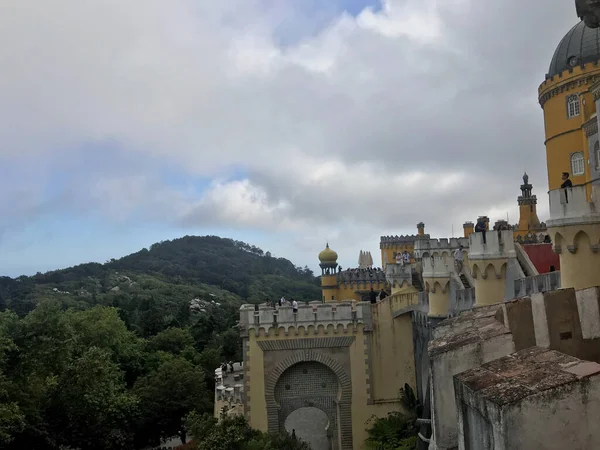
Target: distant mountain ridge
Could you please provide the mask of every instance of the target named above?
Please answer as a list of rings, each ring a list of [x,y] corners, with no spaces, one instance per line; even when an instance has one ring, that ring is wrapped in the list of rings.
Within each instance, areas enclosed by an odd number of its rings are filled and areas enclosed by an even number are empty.
[[[255,303],[278,298],[283,295],[302,301],[309,301],[321,298],[318,280],[308,267],[301,268],[284,258],[277,258],[257,247],[243,242],[216,236],[186,236],[178,239],[156,243],[149,248],[106,263],[87,263],[64,269],[15,278],[0,277],[0,309],[10,308],[23,316],[44,298],[58,298],[68,307],[84,308],[97,304],[119,307],[124,320],[133,328],[139,328],[141,333],[148,335],[170,326],[185,326],[189,321],[190,303],[193,299],[220,304],[232,314],[243,302]]]

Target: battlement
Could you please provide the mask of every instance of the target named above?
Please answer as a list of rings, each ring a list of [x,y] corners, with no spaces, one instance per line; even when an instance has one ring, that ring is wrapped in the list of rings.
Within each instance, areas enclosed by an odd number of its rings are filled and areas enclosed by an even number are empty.
[[[586,185],[579,185],[571,188],[561,189],[556,189],[549,192],[550,208],[550,219],[547,223],[547,227],[557,227],[569,225],[596,223],[600,222],[600,212],[597,208],[595,202],[588,202],[587,197]],[[592,198],[596,200],[599,198],[600,192],[594,185]]]
[[[470,247],[469,252],[469,260],[493,259],[516,258],[516,251],[514,245],[514,240],[513,231],[509,230],[501,231],[487,231],[486,236],[486,244],[483,243],[483,233],[474,233],[469,236]]]
[[[418,240],[431,238],[429,234],[422,235],[409,235],[381,236],[380,241],[380,248],[391,248],[395,245],[400,245],[413,243]]]
[[[387,281],[393,286],[401,286],[405,282],[412,285],[412,265],[408,264],[405,265],[401,264],[388,264],[386,267],[385,274]]]
[[[451,273],[455,272],[453,256],[431,256],[422,259],[422,276],[425,278],[449,278]]]
[[[383,270],[377,269],[360,269],[347,269],[337,273],[337,280],[338,284],[351,284],[380,283],[386,283],[386,274]]]
[[[327,333],[332,329],[333,333],[354,333],[360,323],[366,326],[371,326],[371,318],[370,303],[351,300],[346,300],[339,303],[324,303],[317,301],[299,305],[298,310],[295,314],[291,306],[283,306],[276,309],[271,306],[261,305],[257,310],[254,305],[243,304],[240,309],[240,328],[242,335],[247,335],[249,331],[253,329],[257,337],[261,328],[266,335],[283,333],[287,335],[292,331],[296,334],[300,334],[300,328],[303,335],[318,334],[320,327]]]
[[[415,243],[414,252],[416,258],[423,258],[423,255],[428,256],[433,252],[446,250],[448,251],[452,251],[458,248],[461,244],[465,249],[469,247],[469,238],[440,238],[438,239],[424,239],[420,240]]]

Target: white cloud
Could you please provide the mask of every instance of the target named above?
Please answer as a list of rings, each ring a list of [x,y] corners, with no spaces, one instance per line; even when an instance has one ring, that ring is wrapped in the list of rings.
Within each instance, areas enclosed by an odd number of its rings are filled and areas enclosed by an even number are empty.
[[[141,218],[199,227],[203,223],[292,233],[298,249],[335,235],[354,253],[357,245],[385,233],[413,232],[415,223],[423,219],[432,233],[443,234],[480,214],[516,215],[516,199],[523,169],[529,172],[544,213],[546,181],[542,118],[535,94],[557,42],[576,20],[571,4],[556,0],[508,0],[483,4],[474,0],[386,0],[379,12],[366,8],[356,17],[341,13],[320,30],[313,30],[297,42],[280,45],[281,22],[309,29],[306,17],[296,16],[293,3],[240,0],[212,3],[187,0],[118,0],[31,2],[7,0],[0,3],[0,64],[4,70],[0,87],[0,163],[24,165],[25,158],[43,164],[70,158],[75,146],[110,139],[134,162],[111,175],[109,160],[104,178],[87,175],[90,167],[71,168],[70,194],[48,200],[62,203],[71,215],[90,206],[110,219],[125,221]],[[19,182],[0,185],[7,199],[0,200],[15,217],[38,211],[49,174],[42,172],[33,185],[24,172]],[[245,174],[241,180],[215,179],[206,191],[178,190],[161,181],[161,163],[194,177],[214,177],[238,168]],[[27,207],[11,203],[12,195],[25,189],[32,195]],[[532,20],[543,10],[545,20]]]

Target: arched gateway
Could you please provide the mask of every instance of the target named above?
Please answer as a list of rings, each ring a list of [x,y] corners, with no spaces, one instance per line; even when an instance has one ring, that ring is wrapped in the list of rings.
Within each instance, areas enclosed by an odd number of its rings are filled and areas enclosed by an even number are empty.
[[[348,377],[339,364],[325,355],[317,351],[300,352],[281,362],[268,378],[266,384],[267,412],[270,432],[278,432],[296,430],[297,437],[311,436],[311,439],[304,439],[311,443],[314,450],[343,450],[352,442],[351,423],[351,386]],[[315,408],[324,414],[315,413]],[[325,415],[328,421],[322,420]]]

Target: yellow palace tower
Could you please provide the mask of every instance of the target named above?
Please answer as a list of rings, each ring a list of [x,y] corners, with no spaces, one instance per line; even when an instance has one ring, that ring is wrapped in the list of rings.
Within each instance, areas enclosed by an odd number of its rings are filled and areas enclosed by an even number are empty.
[[[319,266],[321,267],[322,271],[321,282],[323,294],[323,301],[331,300],[335,300],[335,296],[337,289],[337,278],[336,273],[338,254],[329,247],[328,242],[325,249],[319,253],[318,257],[320,262]]]
[[[595,120],[596,110],[592,94],[589,89],[593,82],[600,78],[600,67],[597,63],[600,59],[600,29],[592,29],[585,26],[584,22],[580,22],[571,29],[560,42],[554,54],[545,80],[539,88],[539,101],[544,113],[545,131],[545,139],[549,190],[561,188],[563,171],[569,173],[573,184],[586,184],[591,181],[590,160],[591,154],[584,126],[591,119]],[[591,189],[588,184],[586,191],[589,199]]]

